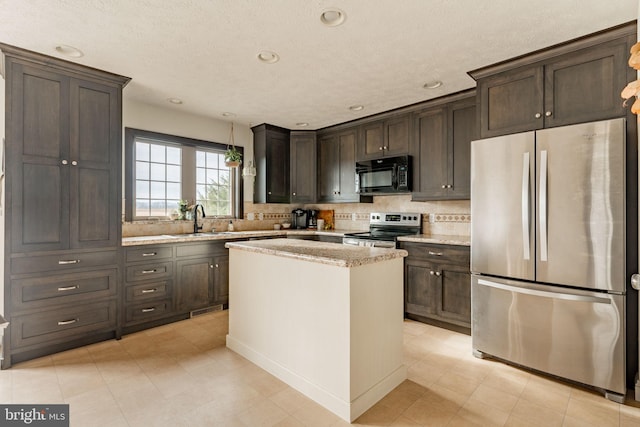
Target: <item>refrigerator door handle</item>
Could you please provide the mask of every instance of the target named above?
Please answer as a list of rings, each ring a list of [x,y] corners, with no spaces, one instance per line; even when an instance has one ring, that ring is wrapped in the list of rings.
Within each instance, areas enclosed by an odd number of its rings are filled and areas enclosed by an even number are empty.
[[[541,150],[540,155],[540,182],[539,205],[540,253],[540,261],[548,261],[547,221],[547,150]]]
[[[522,182],[522,201],[521,206],[522,214],[522,226],[523,248],[523,256],[524,260],[530,260],[530,250],[529,227],[530,223],[529,214],[529,190],[530,160],[530,153],[526,151],[523,155]]]
[[[611,299],[587,295],[579,295],[564,293],[560,293],[535,289],[518,287],[483,279],[479,279],[478,284],[504,290],[511,292],[549,298],[574,301],[605,304],[611,305]]]

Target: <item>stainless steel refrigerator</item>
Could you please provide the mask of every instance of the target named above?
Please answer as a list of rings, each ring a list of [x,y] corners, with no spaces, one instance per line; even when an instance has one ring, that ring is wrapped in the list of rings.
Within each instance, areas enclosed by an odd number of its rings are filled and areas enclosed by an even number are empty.
[[[472,141],[471,200],[472,342],[477,357],[491,355],[520,365],[602,389],[608,398],[619,402],[623,401],[625,392],[625,293],[626,287],[625,244],[625,119],[617,119],[529,132],[481,140]]]

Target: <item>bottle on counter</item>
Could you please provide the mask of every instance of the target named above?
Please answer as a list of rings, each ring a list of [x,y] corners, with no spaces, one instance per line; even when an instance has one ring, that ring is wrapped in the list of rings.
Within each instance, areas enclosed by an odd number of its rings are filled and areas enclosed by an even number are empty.
[[[234,226],[232,220],[229,220],[228,229],[228,231],[234,231]]]

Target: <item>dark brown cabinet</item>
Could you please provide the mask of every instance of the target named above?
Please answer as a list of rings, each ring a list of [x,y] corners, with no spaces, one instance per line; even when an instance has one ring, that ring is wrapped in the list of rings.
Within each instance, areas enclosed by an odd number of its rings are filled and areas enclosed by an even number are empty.
[[[371,197],[361,197],[356,190],[356,178],[355,173],[357,128],[350,128],[319,135],[318,143],[318,202],[330,203],[345,202],[371,202]]]
[[[0,44],[4,56],[6,95],[6,164],[5,277],[5,315],[10,322],[5,349],[4,368],[16,362],[120,335],[116,308],[119,292],[119,251],[121,236],[121,92],[127,78],[10,46]]]
[[[263,124],[252,128],[254,136],[254,154],[256,162],[256,173],[254,191],[254,203],[289,203],[290,199],[290,134],[289,130],[266,124]]]
[[[413,117],[414,129],[414,155],[417,159],[414,163],[414,190],[411,197],[413,201],[470,199],[470,153],[471,141],[477,138],[476,113],[475,97],[473,92],[465,92],[451,97],[439,99],[438,104],[424,110],[416,112]]]
[[[410,114],[406,113],[401,115],[361,125],[357,156],[358,160],[366,160],[389,156],[395,156],[408,154],[410,145]]]
[[[409,252],[409,256],[405,260],[405,312],[408,318],[433,323],[437,325],[464,332],[469,333],[471,306],[470,283],[471,281],[469,247],[402,242],[401,247]]]
[[[635,39],[635,25],[625,25],[606,32],[587,37],[507,62],[470,72],[477,81],[480,128],[480,137],[487,137],[538,129],[625,116],[626,110],[621,104],[620,91],[628,82],[635,79],[634,72],[627,64],[628,52]]]
[[[316,201],[317,179],[317,152],[316,133],[312,131],[292,131],[290,135],[290,188],[291,194],[290,199],[291,203],[313,203]]]

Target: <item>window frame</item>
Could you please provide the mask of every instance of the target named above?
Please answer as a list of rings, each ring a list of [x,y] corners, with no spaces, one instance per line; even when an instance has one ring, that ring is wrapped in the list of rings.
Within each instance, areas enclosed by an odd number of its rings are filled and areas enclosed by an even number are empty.
[[[135,217],[135,153],[135,141],[139,138],[179,147],[188,147],[195,150],[199,149],[227,151],[228,144],[190,138],[133,128],[125,127],[125,162],[124,166],[125,174],[124,203],[124,219],[129,222],[158,219],[159,221],[167,217]],[[232,216],[219,216],[218,218],[243,218],[243,189],[244,185],[242,173],[243,164],[236,168],[229,168],[232,185]],[[197,194],[195,187],[196,176],[195,163],[192,168],[194,176],[183,181],[184,186],[186,181],[193,181],[194,187],[194,198]],[[182,176],[184,180],[186,169],[183,161],[182,168]],[[240,146],[235,147],[243,155],[245,150]]]

